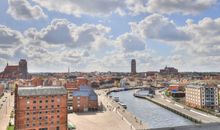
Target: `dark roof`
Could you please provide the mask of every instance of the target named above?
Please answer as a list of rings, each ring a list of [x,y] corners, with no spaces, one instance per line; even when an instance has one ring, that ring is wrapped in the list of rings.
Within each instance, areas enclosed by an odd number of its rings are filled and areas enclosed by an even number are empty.
[[[39,86],[37,87],[19,87],[18,90],[18,96],[37,96],[52,95],[63,95],[67,94],[67,93],[66,89],[62,86]]]
[[[89,86],[83,85],[81,85],[79,91],[73,91],[73,92],[72,96],[76,97],[79,96],[85,96],[89,97],[89,100],[97,100],[98,99],[96,94],[93,89]]]

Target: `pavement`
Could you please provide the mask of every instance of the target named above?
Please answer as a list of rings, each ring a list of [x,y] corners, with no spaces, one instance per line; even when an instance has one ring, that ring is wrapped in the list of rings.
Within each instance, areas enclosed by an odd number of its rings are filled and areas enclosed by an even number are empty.
[[[96,90],[97,95],[98,93],[99,98],[98,98],[102,103],[108,111],[112,111],[116,113],[129,125],[131,129],[146,129],[148,128],[146,124],[145,124],[139,119],[134,115],[125,109],[116,102],[113,99],[106,95],[107,92],[113,90],[118,89],[116,88],[110,88],[112,89],[108,89]]]
[[[68,114],[68,120],[72,122],[76,126],[76,130],[130,130],[130,128],[128,124],[123,120],[115,113],[110,111],[105,111],[103,112],[90,112],[75,114],[77,113]]]
[[[4,95],[0,100],[0,130],[6,130],[10,120],[10,114],[13,109],[14,103],[14,96],[10,96],[12,95],[8,92],[6,93],[4,93]],[[5,103],[4,101],[5,99]]]

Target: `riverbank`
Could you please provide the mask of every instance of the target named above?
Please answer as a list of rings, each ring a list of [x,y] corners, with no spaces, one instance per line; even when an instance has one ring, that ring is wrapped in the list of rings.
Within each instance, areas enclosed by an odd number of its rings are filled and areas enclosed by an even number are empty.
[[[155,95],[154,98],[151,98],[147,96],[141,96],[136,93],[137,94],[134,94],[135,97],[145,99],[162,107],[179,115],[194,122],[199,124],[202,123],[213,123],[220,122],[220,119],[214,116],[205,114],[197,111],[193,109],[185,109],[185,107],[172,101],[161,98],[159,95]]]

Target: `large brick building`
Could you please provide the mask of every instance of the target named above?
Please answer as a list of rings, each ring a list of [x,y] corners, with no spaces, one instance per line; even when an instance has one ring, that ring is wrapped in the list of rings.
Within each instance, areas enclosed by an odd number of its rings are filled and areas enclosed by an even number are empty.
[[[38,87],[16,87],[15,96],[15,129],[18,130],[67,130],[67,92],[65,88],[61,86],[46,86],[42,87],[40,86]]]
[[[3,72],[0,73],[0,80],[1,78],[4,79],[16,79],[20,78],[24,79],[28,78],[28,75],[27,62],[25,59],[22,59],[20,60],[18,65],[9,65],[7,64]]]

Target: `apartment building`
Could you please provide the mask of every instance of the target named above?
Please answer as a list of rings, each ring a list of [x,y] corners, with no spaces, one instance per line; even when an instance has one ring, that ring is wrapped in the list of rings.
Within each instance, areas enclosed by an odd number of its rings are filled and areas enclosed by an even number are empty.
[[[186,105],[191,106],[189,107],[200,108],[205,108],[214,109],[218,109],[219,102],[218,101],[218,87],[211,85],[213,86],[208,85],[194,84],[189,84],[191,85],[187,85],[185,89],[186,95]]]
[[[67,92],[65,88],[61,86],[47,86],[41,87],[43,86],[40,86],[36,87],[16,87],[15,94],[15,129],[18,130],[67,130]]]

